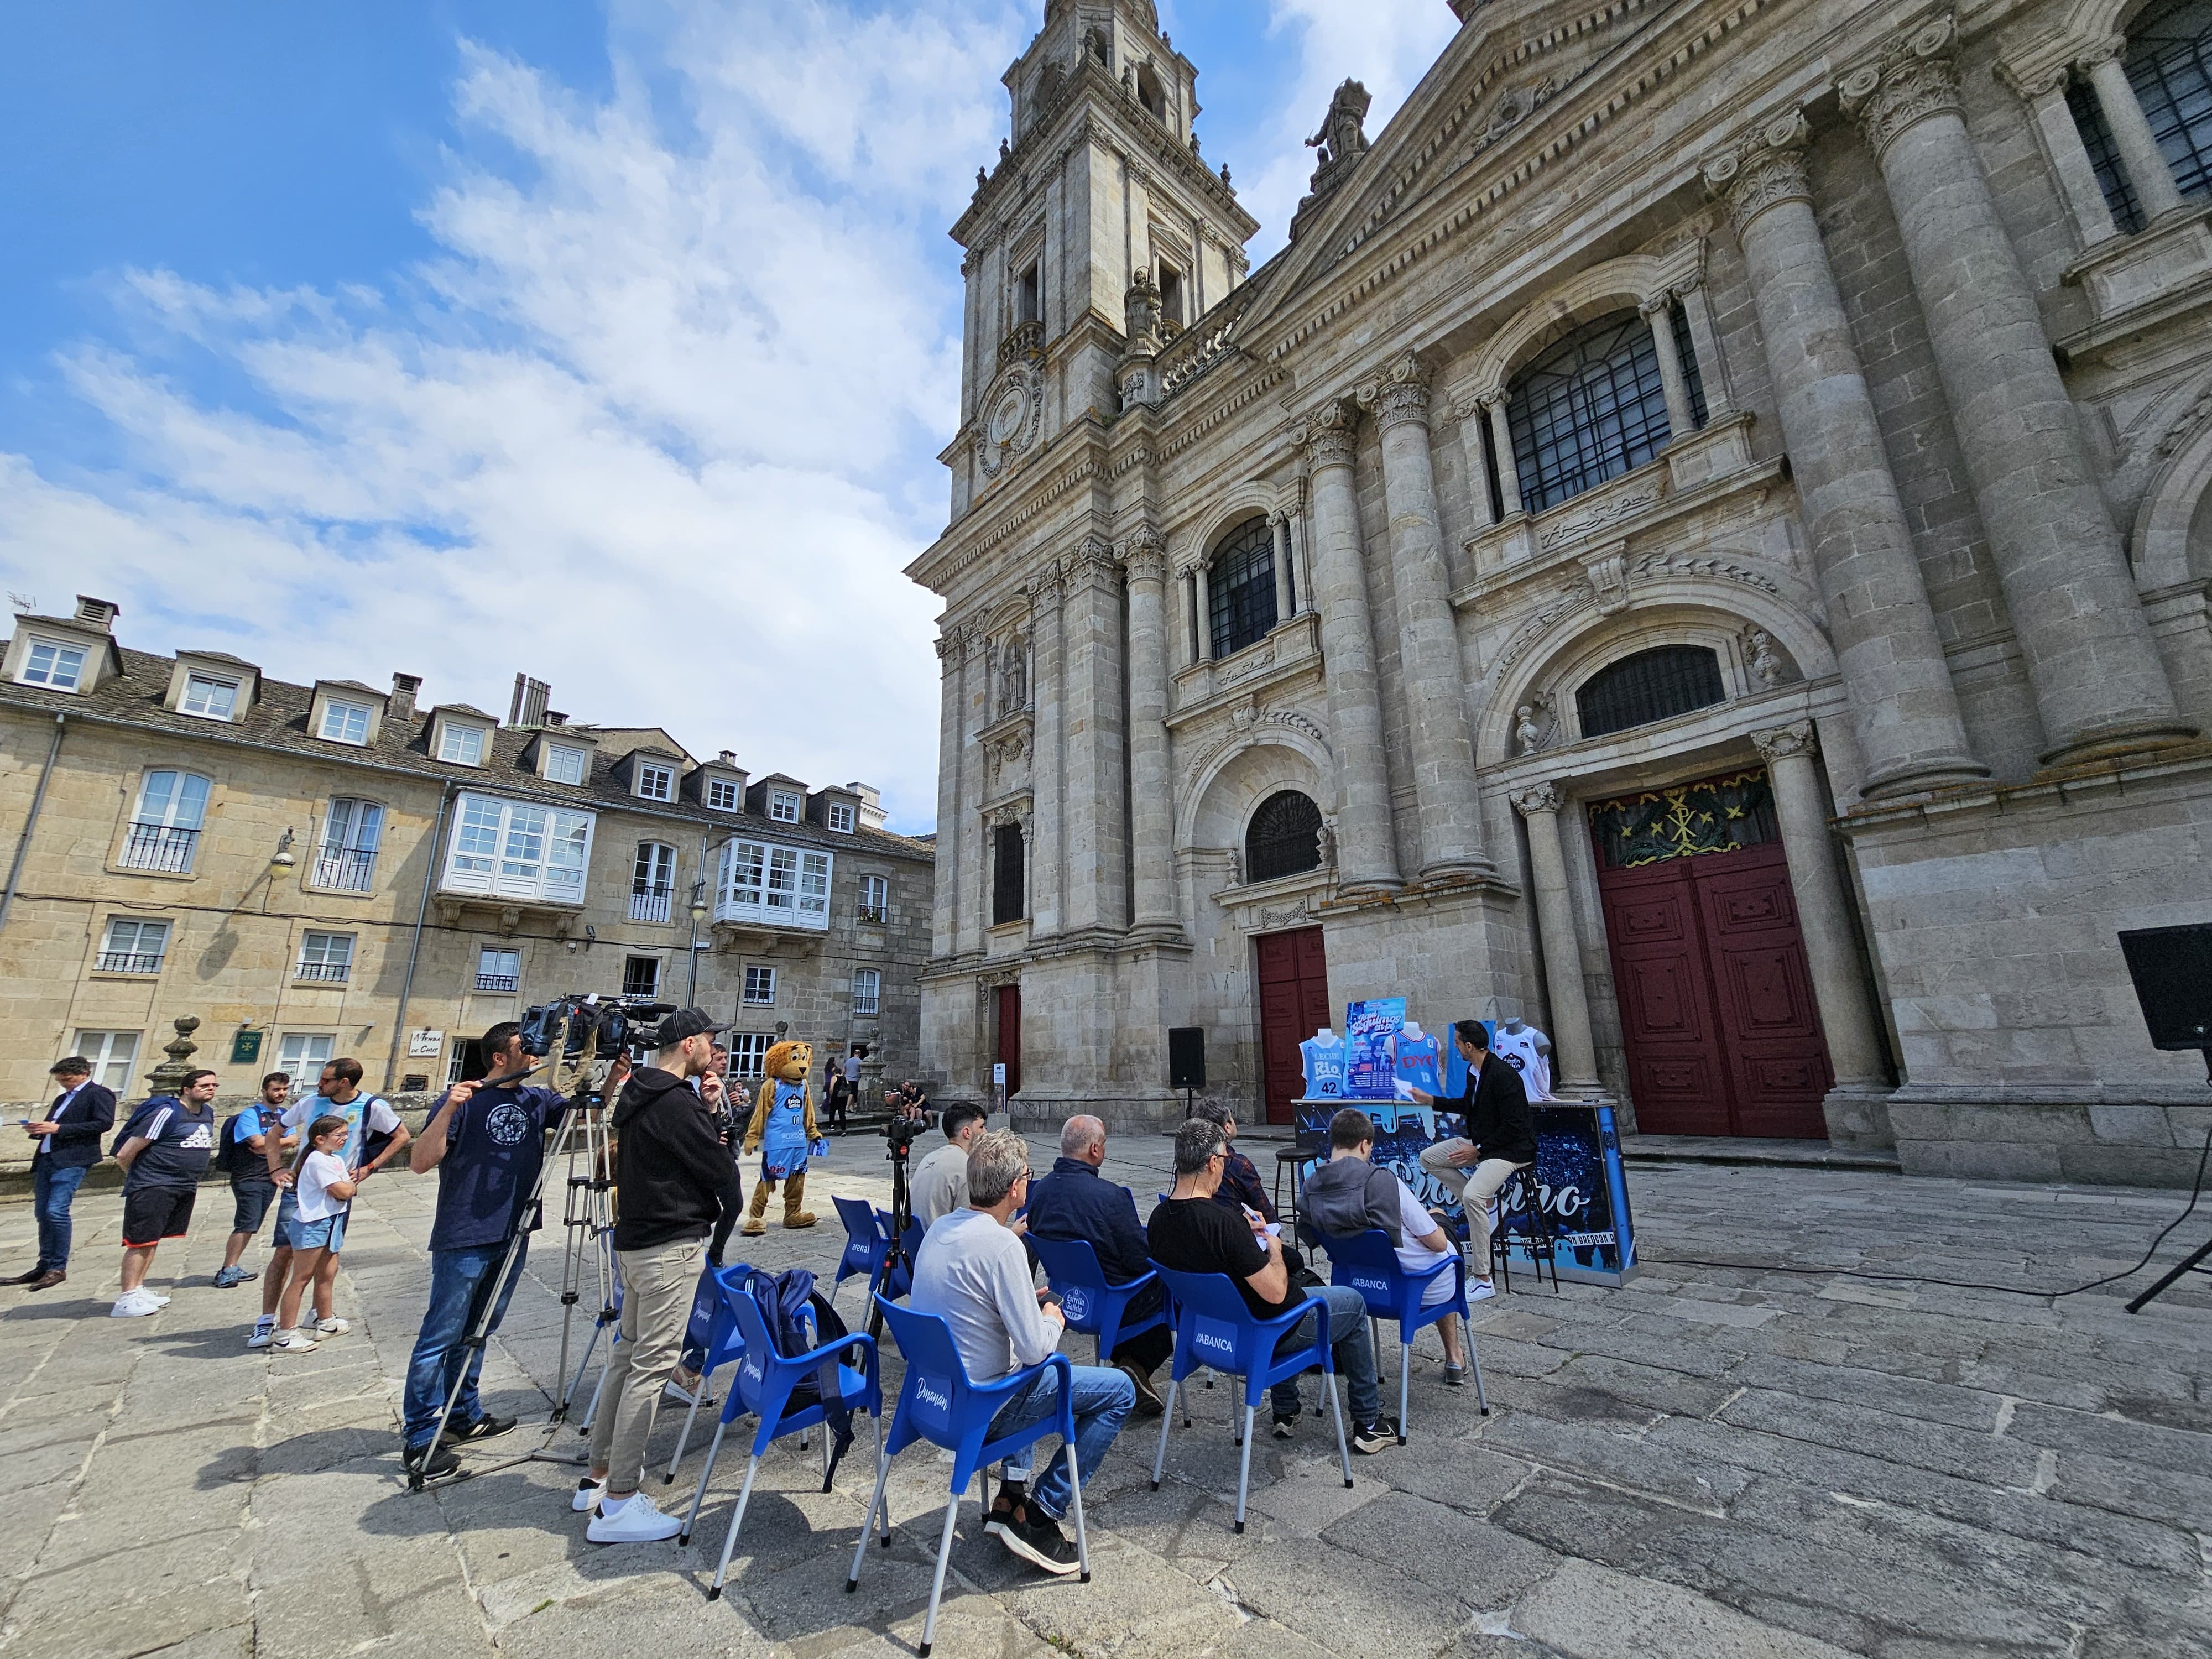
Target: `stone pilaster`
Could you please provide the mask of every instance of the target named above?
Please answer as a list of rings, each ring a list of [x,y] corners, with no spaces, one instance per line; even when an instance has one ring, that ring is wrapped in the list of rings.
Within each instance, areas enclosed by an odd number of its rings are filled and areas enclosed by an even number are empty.
[[[1124,804],[1128,781],[1124,711],[1121,572],[1108,543],[1087,538],[1069,562],[1063,606],[1065,696],[1062,834],[1055,855],[1065,861],[1060,928],[1068,933],[1127,927],[1129,919]]]
[[[2116,35],[2079,59],[2078,67],[2087,75],[2123,167],[2133,188],[2146,224],[2183,205],[2169,166],[2153,132],[2123,63],[2128,42]]]
[[[1559,817],[1564,802],[1556,786],[1547,782],[1512,791],[1510,800],[1527,824],[1537,926],[1549,1000],[1556,1073],[1554,1094],[1572,1097],[1595,1093],[1599,1087],[1593,1036]]]
[[[1905,792],[1963,781],[1986,773],[1971,755],[1956,696],[1869,391],[1812,207],[1802,149],[1808,131],[1797,112],[1768,125],[1751,143],[1708,160],[1705,181],[1725,201],[1744,255],[1800,504],[1867,770],[1866,794]]]
[[[1062,834],[1069,784],[1063,738],[1069,705],[1064,651],[1060,567],[1056,562],[1048,564],[1029,587],[1033,671],[1030,690],[1034,709],[1030,772],[1032,799],[1031,860],[1029,870],[1030,937],[1040,939],[1058,933],[1062,926]]]
[[[1132,827],[1133,881],[1132,921],[1136,927],[1175,930],[1178,921],[1174,878],[1173,803],[1167,728],[1165,563],[1160,532],[1147,527],[1132,534],[1115,547],[1125,568],[1127,592],[1130,816]]]
[[[1204,556],[1191,568],[1191,591],[1194,621],[1195,660],[1201,662],[1211,660],[1213,655],[1210,585],[1210,563]]]
[[[1405,692],[1407,702],[1422,852],[1421,878],[1433,880],[1492,872],[1484,848],[1462,669],[1445,562],[1430,447],[1427,373],[1410,351],[1362,391],[1362,400],[1375,410],[1380,434]]]
[[[2059,376],[2033,291],[1997,214],[1960,107],[1948,16],[1919,27],[1838,82],[1845,112],[1856,120],[1881,167],[1934,348],[1937,368],[2050,745],[2046,762],[2062,763],[2185,740],[2193,731],[2181,721],[2080,431],[2079,417]]]
[[[1490,427],[1499,483],[1502,517],[1508,520],[1525,511],[1517,476],[1517,465],[1508,417],[1506,390],[1498,387],[1484,393],[1480,400]]]
[[[988,650],[973,629],[968,630],[957,680],[958,803],[957,815],[939,835],[950,835],[957,890],[956,952],[963,956],[981,952],[988,926],[988,850],[981,817],[986,787],[984,760],[972,734],[988,720],[990,667]]]
[[[1490,528],[1496,523],[1492,510],[1485,454],[1487,419],[1480,400],[1468,399],[1456,407],[1471,527],[1478,532]]]
[[[1353,473],[1358,410],[1346,402],[1333,401],[1310,414],[1304,436],[1311,465],[1315,535],[1313,549],[1314,602],[1321,617],[1331,729],[1338,775],[1338,838],[1340,890],[1352,894],[1393,890],[1401,885],[1395,854],[1376,660]]]
[[[932,955],[939,960],[953,954],[958,939],[960,890],[957,850],[960,839],[962,773],[966,763],[963,696],[968,640],[964,629],[949,624],[935,641],[940,662],[940,756],[937,821],[941,827],[933,888]]]
[[[1287,621],[1294,613],[1294,590],[1292,579],[1289,519],[1287,514],[1279,511],[1271,514],[1269,520],[1272,544],[1278,622]]]
[[[1669,418],[1671,443],[1689,436],[1697,429],[1690,392],[1674,330],[1673,295],[1663,292],[1647,300],[1639,308],[1650,330],[1662,385],[1662,394]]]

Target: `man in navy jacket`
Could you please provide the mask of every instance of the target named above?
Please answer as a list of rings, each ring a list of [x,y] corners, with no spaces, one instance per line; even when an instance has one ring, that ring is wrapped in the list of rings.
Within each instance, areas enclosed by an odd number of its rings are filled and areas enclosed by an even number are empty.
[[[71,1206],[78,1188],[100,1158],[103,1137],[114,1123],[116,1098],[112,1091],[92,1079],[91,1065],[82,1058],[70,1055],[49,1068],[61,1093],[43,1119],[24,1122],[25,1132],[40,1144],[33,1161],[34,1208],[38,1224],[39,1258],[35,1267],[7,1282],[40,1291],[64,1281],[71,1243]]]
[[[1079,1115],[1065,1123],[1060,1153],[1048,1177],[1032,1183],[1026,1219],[1030,1231],[1036,1237],[1053,1240],[1079,1240],[1091,1244],[1109,1284],[1123,1284],[1141,1276],[1151,1268],[1149,1240],[1128,1189],[1100,1177],[1106,1145],[1106,1127],[1097,1117]],[[1144,1414],[1158,1415],[1164,1407],[1149,1375],[1172,1352],[1172,1333],[1163,1324],[1117,1343],[1109,1361],[1130,1376]],[[1156,1286],[1137,1296],[1124,1314],[1125,1323],[1148,1316],[1164,1306],[1164,1293]]]

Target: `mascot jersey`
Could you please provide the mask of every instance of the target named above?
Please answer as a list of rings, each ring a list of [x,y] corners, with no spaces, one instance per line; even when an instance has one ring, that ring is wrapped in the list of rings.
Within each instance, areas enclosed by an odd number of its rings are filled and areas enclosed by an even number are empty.
[[[1340,1041],[1325,1043],[1316,1039],[1309,1039],[1300,1043],[1307,1099],[1337,1099],[1344,1097],[1345,1074],[1348,1047]]]
[[[777,1079],[763,1137],[763,1174],[776,1180],[804,1170],[809,1159],[805,1119],[805,1085]]]
[[[1524,1026],[1517,1035],[1501,1027],[1492,1035],[1492,1048],[1520,1073],[1527,1098],[1533,1103],[1550,1099],[1551,1071],[1547,1058],[1539,1052],[1537,1043],[1542,1034],[1531,1026]]]
[[[1433,1096],[1443,1094],[1443,1087],[1440,1071],[1441,1042],[1433,1031],[1415,1038],[1401,1030],[1395,1040],[1395,1074],[1397,1080]]]

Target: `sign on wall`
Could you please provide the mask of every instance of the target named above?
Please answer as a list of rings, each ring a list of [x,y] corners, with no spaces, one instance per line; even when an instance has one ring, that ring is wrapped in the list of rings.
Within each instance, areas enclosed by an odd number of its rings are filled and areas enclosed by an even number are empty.
[[[262,1051],[264,1033],[258,1030],[240,1030],[234,1035],[228,1062],[234,1065],[249,1065],[258,1063]]]
[[[410,1058],[434,1058],[442,1053],[445,1037],[443,1030],[424,1029],[410,1031],[407,1053]]]

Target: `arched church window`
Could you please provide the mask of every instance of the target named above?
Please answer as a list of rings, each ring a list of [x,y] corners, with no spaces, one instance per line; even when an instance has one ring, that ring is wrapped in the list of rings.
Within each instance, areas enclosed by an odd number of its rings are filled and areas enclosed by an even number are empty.
[[[1207,571],[1212,655],[1218,659],[1261,640],[1278,623],[1278,616],[1273,536],[1267,518],[1259,514],[1235,526],[1216,546]]]
[[[1583,325],[1551,345],[1522,368],[1510,387],[1508,417],[1522,501],[1528,511],[1541,511],[1644,463],[1658,453],[1671,436],[1662,381],[1650,325],[1637,311],[1613,313]],[[1705,411],[1695,350],[1680,310],[1668,307],[1694,414],[1702,422]]]
[[[1726,700],[1717,654],[1708,647],[1671,644],[1639,652],[1608,665],[1583,684],[1576,694],[1583,736],[1588,738],[1662,720]]]
[[[1160,81],[1149,64],[1139,68],[1135,76],[1135,88],[1139,100],[1145,108],[1158,119],[1165,122],[1167,115],[1165,94]]]
[[[1245,875],[1249,882],[1260,882],[1309,872],[1321,865],[1320,836],[1323,819],[1316,805],[1307,795],[1294,790],[1285,790],[1268,797],[1254,815],[1247,832]]]
[[[2125,70],[2180,194],[2185,198],[2212,194],[2212,0],[2167,0],[2148,8],[2129,28]],[[2070,76],[2067,98],[2116,226],[2131,234],[2144,226],[2141,205],[2121,161],[2096,94],[2085,76]]]

